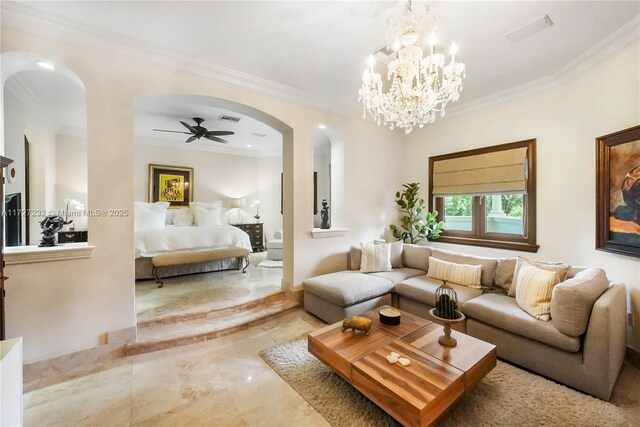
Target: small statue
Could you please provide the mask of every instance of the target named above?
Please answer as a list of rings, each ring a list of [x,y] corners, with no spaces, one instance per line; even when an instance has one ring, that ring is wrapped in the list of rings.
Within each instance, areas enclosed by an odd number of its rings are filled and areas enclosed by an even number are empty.
[[[321,217],[322,221],[320,225],[320,229],[330,229],[329,218],[329,207],[326,199],[322,199]]]
[[[42,238],[39,244],[40,247],[51,247],[57,245],[57,241],[56,237],[58,232],[63,228],[65,224],[65,219],[58,215],[48,215],[40,222]]]
[[[365,317],[357,316],[353,316],[343,321],[342,330],[343,332],[350,328],[354,334],[356,330],[365,331],[365,335],[369,335],[370,330],[372,325],[372,321]]]

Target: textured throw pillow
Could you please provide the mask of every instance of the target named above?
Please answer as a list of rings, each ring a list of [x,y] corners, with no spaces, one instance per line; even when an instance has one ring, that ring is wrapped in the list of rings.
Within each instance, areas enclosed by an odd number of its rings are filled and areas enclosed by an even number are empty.
[[[170,204],[169,202],[157,202],[153,203],[141,202],[134,202],[134,222],[136,230],[153,229],[160,229],[165,227],[166,223],[166,212]]]
[[[531,315],[539,320],[546,321],[550,321],[551,305],[551,299],[553,287],[560,282],[558,272],[539,268],[525,261],[520,266],[520,271],[516,279],[516,302],[518,306]]]
[[[429,257],[428,277],[452,283],[477,289],[481,288],[481,281],[482,267],[479,265],[472,265],[458,264],[440,260],[436,258]]]
[[[517,262],[517,258],[499,258],[496,269],[494,275],[494,281],[495,285],[503,289],[505,293],[509,291],[511,287],[515,270],[515,267]]]
[[[362,251],[360,247],[352,246],[351,245],[349,254],[350,260],[350,269],[353,270],[360,270],[361,264]]]
[[[514,297],[516,296],[516,286],[517,280],[519,273],[521,267],[525,262],[537,267],[545,270],[557,272],[560,282],[564,281],[570,268],[570,266],[566,264],[557,262],[549,262],[532,260],[522,257],[518,257],[515,268],[511,287],[510,287],[508,295]]]
[[[182,208],[175,211],[173,215],[173,224],[177,226],[184,227],[192,226],[194,222],[194,214],[190,208]]]
[[[445,261],[457,264],[474,265],[480,265],[482,269],[481,284],[488,288],[493,286],[494,274],[497,264],[497,259],[484,257],[467,255],[455,252],[434,248],[432,248],[432,257]]]
[[[390,245],[390,259],[392,268],[404,268],[402,257],[403,249],[403,241],[398,241],[389,243],[383,242],[374,242],[377,244]]]
[[[372,244],[361,244],[362,252],[360,271],[364,273],[380,272],[391,271],[390,252],[390,246],[387,245]]]
[[[221,221],[220,208],[209,209],[198,206],[194,206],[192,209],[194,218],[194,224],[201,227],[208,226],[221,225]]]

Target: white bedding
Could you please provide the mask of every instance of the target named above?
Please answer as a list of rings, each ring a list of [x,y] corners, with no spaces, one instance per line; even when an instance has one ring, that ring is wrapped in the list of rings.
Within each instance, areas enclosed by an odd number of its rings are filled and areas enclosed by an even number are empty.
[[[212,226],[201,227],[193,226],[189,227],[167,226],[161,229],[136,230],[135,235],[135,257],[151,257],[163,253],[170,252],[195,250],[207,248],[211,249],[230,246],[238,246],[252,251],[249,235],[239,228],[229,225],[216,225]]]

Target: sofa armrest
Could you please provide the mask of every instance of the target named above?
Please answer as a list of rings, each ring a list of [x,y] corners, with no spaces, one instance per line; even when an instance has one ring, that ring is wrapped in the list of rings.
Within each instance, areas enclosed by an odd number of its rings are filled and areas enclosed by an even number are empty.
[[[626,290],[624,285],[613,282],[594,304],[584,341],[584,363],[592,368],[602,376],[602,395],[609,397],[621,368],[624,360],[626,349]]]

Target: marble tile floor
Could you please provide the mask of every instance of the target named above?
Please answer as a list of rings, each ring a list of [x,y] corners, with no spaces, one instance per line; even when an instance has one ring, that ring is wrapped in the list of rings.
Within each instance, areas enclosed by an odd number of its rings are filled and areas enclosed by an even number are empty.
[[[154,280],[136,281],[136,308],[138,323],[173,317],[188,317],[193,314],[223,309],[240,304],[261,299],[280,290],[283,270],[279,268],[267,268],[257,267],[258,263],[266,258],[266,252],[250,254],[250,265],[245,273],[237,270],[231,270],[187,275],[167,278],[163,288],[158,288]]]
[[[92,369],[65,373],[65,382],[55,378],[43,380],[37,389],[24,395],[24,426],[284,426],[328,426],[325,420],[257,355],[264,348],[299,337],[325,324],[299,308],[271,318],[263,323],[237,333],[213,340],[156,352],[126,357],[98,365]]]
[[[263,323],[240,332],[213,340],[156,352],[126,357],[64,374],[64,378],[49,378],[41,380],[36,390],[24,394],[24,426],[187,426],[191,427],[210,426],[301,426],[328,426],[327,422],[259,357],[258,353],[269,346],[294,339],[326,324],[299,308],[271,318]],[[640,425],[640,370],[625,363],[613,393],[611,402],[625,411],[630,425]]]

